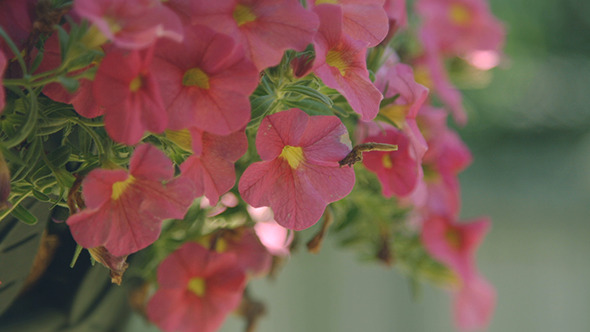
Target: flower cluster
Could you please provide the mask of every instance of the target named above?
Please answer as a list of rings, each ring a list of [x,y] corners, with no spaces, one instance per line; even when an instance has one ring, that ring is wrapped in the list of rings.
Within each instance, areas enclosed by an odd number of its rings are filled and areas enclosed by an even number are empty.
[[[491,225],[485,217],[469,223],[459,223],[460,194],[457,176],[472,160],[468,149],[447,123],[449,113],[460,126],[468,121],[459,92],[450,82],[444,60],[459,57],[484,71],[498,64],[504,35],[502,25],[492,16],[485,0],[416,0],[417,29],[408,29],[406,0],[168,0],[93,0],[55,1],[54,5],[12,0],[0,2],[0,84],[0,108],[3,112],[0,157],[0,217],[10,214],[30,223],[36,220],[20,203],[30,196],[70,210],[66,222],[75,241],[111,270],[114,282],[121,283],[128,255],[138,253],[144,260],[159,263],[156,280],[152,270],[144,278],[156,291],[146,304],[147,317],[165,331],[216,331],[229,313],[250,303],[243,294],[249,278],[274,274],[281,257],[288,257],[295,232],[309,228],[323,219],[321,231],[307,245],[315,252],[331,223],[337,235],[358,226],[352,242],[379,238],[374,258],[390,263],[394,250],[403,267],[432,266],[417,277],[449,272],[457,326],[468,331],[488,325],[494,308],[495,290],[477,270],[474,251]],[[418,247],[428,254],[430,265],[404,258],[404,244],[412,238],[420,239]],[[400,35],[419,47],[405,49],[404,44],[390,42]],[[368,215],[380,221],[367,225]]]

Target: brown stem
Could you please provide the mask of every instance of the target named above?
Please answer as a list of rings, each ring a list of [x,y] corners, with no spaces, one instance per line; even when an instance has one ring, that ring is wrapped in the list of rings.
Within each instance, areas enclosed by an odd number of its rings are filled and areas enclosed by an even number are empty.
[[[333,215],[329,207],[324,214],[324,221],[320,230],[312,239],[307,242],[307,247],[309,252],[317,254],[320,250],[326,233],[328,228],[333,222]]]

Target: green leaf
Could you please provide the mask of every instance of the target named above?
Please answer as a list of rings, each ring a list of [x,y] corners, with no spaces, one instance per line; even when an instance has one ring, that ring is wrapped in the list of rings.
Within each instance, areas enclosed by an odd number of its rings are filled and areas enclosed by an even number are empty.
[[[51,200],[50,197],[39,191],[35,190],[33,190],[33,195],[37,200],[47,202]]]
[[[52,164],[55,168],[60,168],[64,166],[69,160],[69,158],[71,154],[71,150],[70,146],[60,146],[60,147],[51,152],[48,156],[48,159]]]
[[[25,208],[21,205],[18,205],[11,211],[11,215],[23,222],[30,225],[33,225],[37,223],[37,218],[33,215]]]
[[[73,268],[75,265],[79,256],[83,249],[83,247],[78,244],[77,243],[75,251],[70,264],[70,268]]]
[[[58,36],[60,48],[61,60],[62,63],[65,62],[65,58],[67,54],[67,49],[69,45],[69,35],[66,31],[62,26],[58,25],[57,28],[58,32]]]
[[[79,87],[79,81],[75,79],[64,76],[59,76],[58,79],[62,86],[71,93],[75,92]]]
[[[393,96],[388,98],[384,98],[380,103],[380,109],[392,103],[398,98],[399,98],[400,94],[397,94]]]
[[[282,103],[289,108],[298,108],[304,111],[308,114],[313,116],[314,115],[334,115],[333,109],[325,104],[321,102],[311,99],[303,99],[298,101],[286,100],[282,100]]]
[[[0,145],[0,156],[2,156],[3,155],[6,161],[12,164],[23,165],[27,165],[25,161],[16,154],[11,151],[7,149],[1,144]]]
[[[262,116],[267,113],[274,101],[274,97],[270,95],[264,95],[266,96],[262,96],[254,98],[251,102],[251,106],[252,112],[251,110],[252,117],[251,115],[252,120],[254,120]]]
[[[287,92],[293,92],[298,94],[303,95],[323,103],[328,106],[332,106],[333,102],[330,98],[314,89],[308,86],[294,85],[290,85],[283,88],[282,91]]]
[[[38,52],[37,55],[33,61],[31,68],[31,72],[33,72],[33,73],[37,70],[43,59],[44,53],[45,52]]]
[[[55,177],[59,184],[63,187],[68,188],[72,187],[75,181],[75,178],[69,172],[64,169],[58,169],[58,170],[54,172]]]

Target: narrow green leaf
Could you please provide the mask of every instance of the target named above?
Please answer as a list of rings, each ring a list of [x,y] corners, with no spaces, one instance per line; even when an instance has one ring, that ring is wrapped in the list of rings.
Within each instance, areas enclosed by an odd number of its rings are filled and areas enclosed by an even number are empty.
[[[31,68],[31,72],[33,73],[37,70],[43,59],[44,53],[45,52],[38,52],[37,55],[33,61]]]
[[[70,268],[73,268],[75,265],[79,256],[83,249],[83,247],[78,244],[77,243],[75,251],[70,264]]]
[[[58,36],[60,46],[61,62],[65,62],[65,58],[67,54],[67,50],[69,43],[69,35],[63,27],[57,24]]]
[[[45,201],[46,202],[50,201],[50,197],[41,192],[37,191],[38,190],[33,190],[33,196],[37,199],[41,201]]]
[[[332,106],[333,102],[330,98],[314,89],[308,86],[295,85],[291,85],[283,88],[282,90],[286,92],[293,92],[298,94],[303,95],[323,103],[328,106]]]
[[[37,120],[38,116],[38,112],[37,97],[36,93],[29,91],[29,95],[30,103],[24,103],[23,99],[22,105],[24,108],[24,112],[28,107],[28,115],[26,115],[25,122],[20,129],[9,139],[4,141],[3,143],[6,148],[11,148],[19,144],[26,139],[29,135],[34,130]]]
[[[11,211],[11,215],[23,222],[30,225],[33,225],[37,223],[37,218],[33,215],[25,208],[21,205],[18,205]]]
[[[375,119],[377,121],[381,121],[389,124],[395,127],[396,128],[399,126],[388,117],[383,115],[380,113],[378,113]]]
[[[393,103],[398,97],[399,99],[400,94],[397,94],[391,97],[387,98],[381,100],[380,105],[380,109],[388,105]]]

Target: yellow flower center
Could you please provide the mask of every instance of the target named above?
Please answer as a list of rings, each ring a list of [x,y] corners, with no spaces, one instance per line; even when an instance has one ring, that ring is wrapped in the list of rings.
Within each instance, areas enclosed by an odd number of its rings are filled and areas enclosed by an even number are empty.
[[[131,92],[136,92],[141,88],[143,84],[141,75],[137,75],[131,82],[130,81],[129,88]]]
[[[228,244],[226,240],[221,238],[217,240],[215,248],[215,251],[222,253],[226,252],[228,249]]]
[[[445,238],[450,247],[454,249],[460,249],[461,245],[461,239],[460,235],[458,231],[453,229],[450,229],[445,232]]]
[[[394,123],[398,128],[402,128],[404,125],[406,116],[409,109],[408,105],[394,104],[390,104],[380,110],[380,113],[386,117]]]
[[[316,0],[315,3],[316,6],[322,4],[337,4],[338,2],[338,0]]]
[[[166,138],[167,138],[183,149],[187,151],[192,152],[192,140],[190,132],[186,128],[181,130],[165,130]]]
[[[203,89],[209,89],[210,85],[209,84],[209,76],[203,71],[199,68],[194,67],[186,71],[182,79],[182,84],[185,86],[196,86]]]
[[[116,200],[121,196],[128,186],[134,182],[135,178],[131,175],[129,175],[127,179],[123,181],[119,181],[114,183],[112,186],[112,191],[111,198],[112,200]]]
[[[450,7],[448,14],[450,19],[453,24],[460,26],[465,26],[469,24],[471,20],[471,15],[467,7],[464,5],[456,3],[452,3]]]
[[[440,175],[432,166],[426,165],[422,165],[424,177],[424,181],[428,183],[435,183],[439,181],[440,179]]]
[[[200,297],[203,297],[205,293],[206,287],[205,279],[196,277],[191,279],[188,283],[187,288],[196,295]]]
[[[248,7],[244,5],[238,4],[235,8],[233,12],[233,17],[239,27],[240,26],[249,22],[255,21],[257,17],[256,16],[249,7]]]
[[[432,89],[433,85],[432,79],[429,71],[426,66],[422,65],[419,65],[414,68],[414,78],[417,83],[421,84],[430,89]]]
[[[385,153],[382,158],[382,162],[383,166],[387,169],[391,169],[393,167],[393,163],[390,155],[388,154],[390,153]]]
[[[345,77],[346,73],[350,66],[348,62],[343,59],[342,52],[341,52],[333,50],[329,50],[326,56],[326,63],[330,66],[338,69],[339,70],[341,75]]]
[[[288,163],[292,169],[296,169],[300,164],[305,159],[303,155],[303,151],[301,147],[296,147],[287,145],[283,149],[279,157],[285,159]]]

